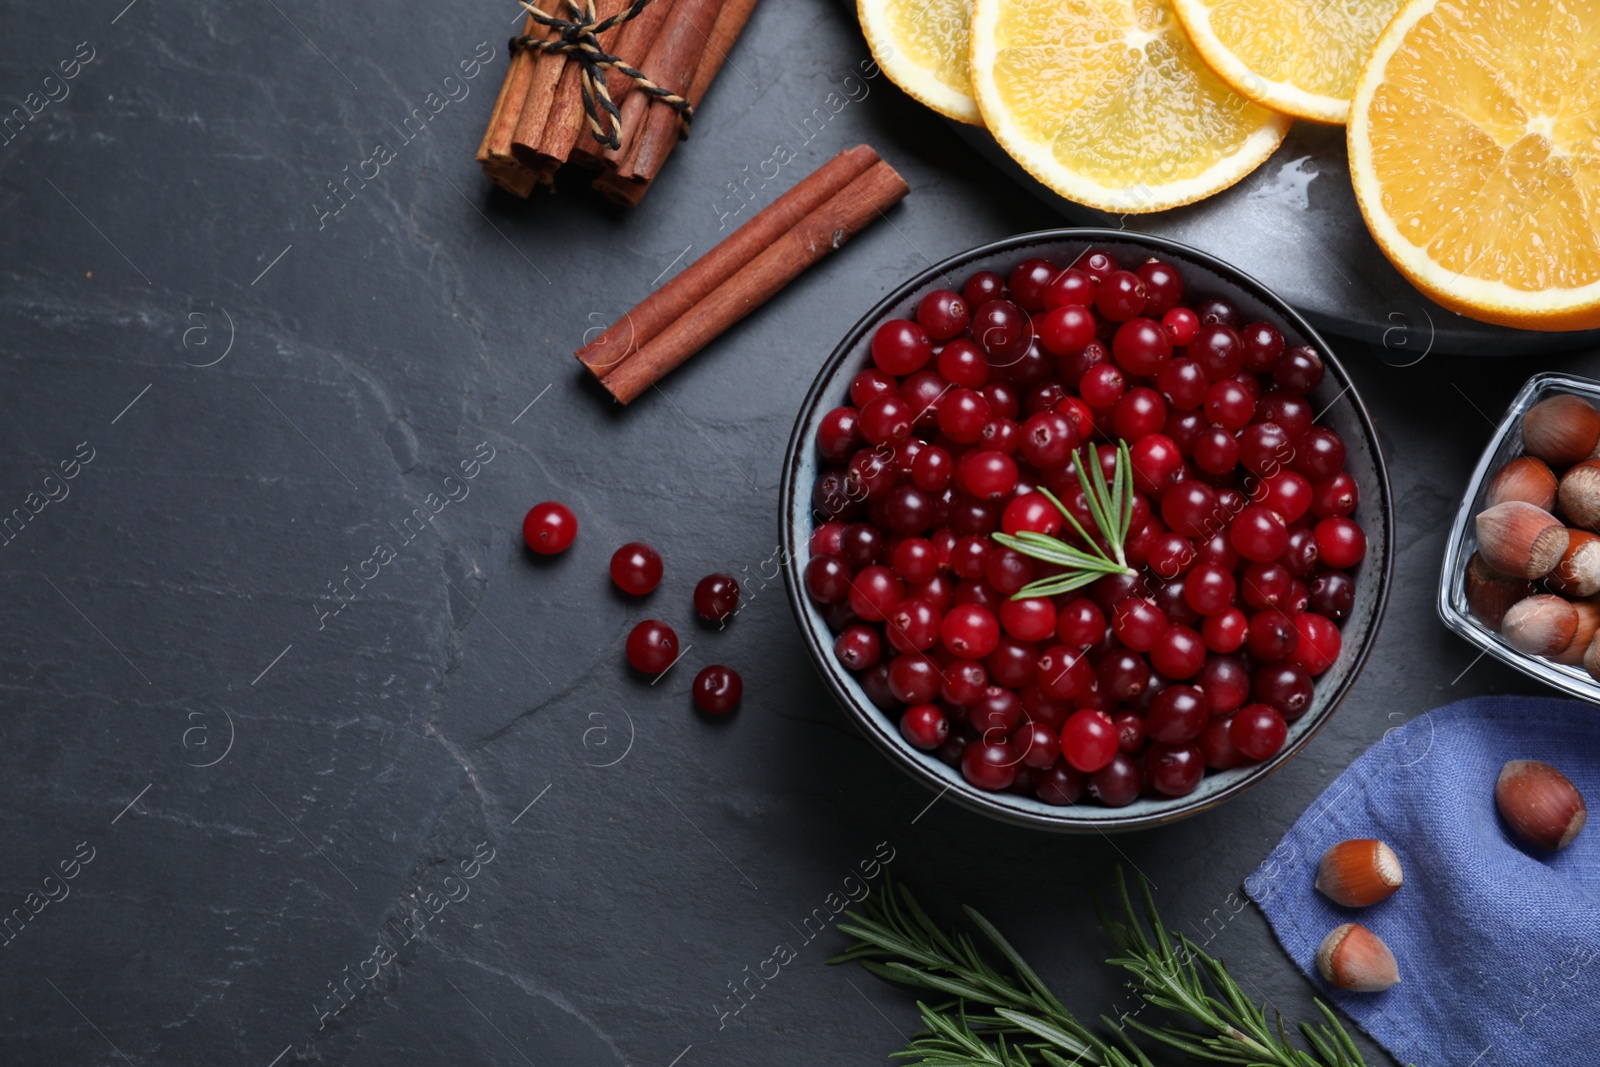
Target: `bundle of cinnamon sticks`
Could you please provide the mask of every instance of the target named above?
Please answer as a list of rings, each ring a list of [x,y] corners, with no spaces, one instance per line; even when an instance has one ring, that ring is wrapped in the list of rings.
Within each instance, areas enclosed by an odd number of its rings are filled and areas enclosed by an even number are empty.
[[[862,144],[838,155],[802,180],[581,349],[575,355],[617,401],[628,404],[799,276],[802,272],[843,245],[908,193],[904,179],[870,147]]]
[[[687,134],[687,121],[678,108],[642,90],[634,79],[613,67],[605,72],[605,88],[622,117],[611,124],[621,146],[611,149],[595,137],[583,103],[582,63],[568,52],[525,49],[514,52],[477,156],[488,178],[509,191],[524,198],[539,184],[551,185],[558,170],[567,165],[597,171],[593,186],[614,201],[633,206],[642,199],[677,141]],[[698,106],[752,13],[757,0],[652,0],[633,17],[598,34],[599,48],[642,72],[653,84]],[[594,0],[596,20],[605,20],[632,8],[637,0]],[[575,17],[569,0],[538,0],[542,11],[563,18]],[[528,17],[523,35],[551,42],[560,34]],[[586,9],[588,0],[577,0],[578,9]]]

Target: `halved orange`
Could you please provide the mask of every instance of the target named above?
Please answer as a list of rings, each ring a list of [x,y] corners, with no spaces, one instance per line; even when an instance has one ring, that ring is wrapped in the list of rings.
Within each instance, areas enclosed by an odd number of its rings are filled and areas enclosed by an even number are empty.
[[[968,36],[972,0],[858,0],[858,17],[875,62],[894,83],[914,99],[951,118],[971,124],[981,124],[981,118],[971,94],[968,72]]]
[[[1199,200],[1237,182],[1265,160],[1283,139],[1292,121],[1239,95],[1214,74],[1192,47],[1165,0],[975,0],[969,66],[974,95],[985,122],[1001,145],[1041,182],[1071,200],[1109,212],[1134,213],[1162,210]]]
[[[1193,44],[1210,66],[1236,91],[1263,105],[1312,122],[1344,124],[1358,74],[1376,39],[1400,6],[1400,0],[1173,0],[1174,8]]]
[[[1474,319],[1530,329],[1559,330],[1600,327],[1600,0],[1409,0],[1382,33],[1357,82],[1348,125],[1350,166],[1357,200],[1376,241],[1403,274],[1434,301]]]

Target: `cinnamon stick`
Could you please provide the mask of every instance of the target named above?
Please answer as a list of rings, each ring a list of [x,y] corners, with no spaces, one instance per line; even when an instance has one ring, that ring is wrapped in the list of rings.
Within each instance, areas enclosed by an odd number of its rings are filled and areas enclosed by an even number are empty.
[[[837,155],[747,221],[713,249],[662,286],[575,355],[597,377],[602,378],[740,270],[812,212],[833,197],[880,159],[868,145],[859,145]]]
[[[582,100],[582,65],[569,58],[556,85],[547,121],[527,163],[536,170],[549,175],[566,162],[581,133],[587,126],[587,119]],[[602,20],[618,15],[632,0],[596,0],[596,18]],[[603,51],[610,52],[627,23],[614,26],[598,36],[598,42]]]
[[[476,157],[488,177],[510,191],[524,197],[530,192],[535,178],[513,155],[511,145],[527,95],[527,88],[533,74],[535,57],[526,51],[511,56],[507,72]],[[538,26],[531,16],[524,23],[524,35],[534,34]]]
[[[557,86],[565,69],[569,64],[565,53],[537,51],[532,53],[534,61],[522,107],[511,142],[511,153],[522,165],[531,167],[537,162],[537,148],[551,114]],[[556,35],[553,29],[545,28],[544,38],[548,39]]]
[[[656,4],[672,2],[672,15],[653,44],[645,62],[638,68],[658,86],[680,96],[686,95],[709,39],[721,0],[656,0]],[[619,166],[632,151],[636,140],[646,123],[653,99],[648,93],[634,92],[624,101],[620,149],[607,149],[606,159]]]
[[[618,401],[626,405],[737,322],[772,297],[807,268],[834,251],[906,195],[909,189],[899,174],[885,162],[879,161],[800,221],[767,248],[615,368],[601,382]]]
[[[622,25],[613,54],[637,70],[644,62],[652,45],[658,37],[672,6],[665,0],[656,0],[635,17]],[[567,159],[580,165],[599,166],[606,148],[595,139],[586,121],[582,120],[576,143]],[[615,104],[624,105],[636,84],[631,77],[614,68],[609,68],[606,75],[606,90]]]
[[[752,14],[758,0],[726,0],[719,12],[689,91],[686,96],[696,108],[700,105]],[[631,172],[625,176],[613,171],[601,175],[594,183],[595,188],[614,202],[636,207],[671,150],[681,138],[681,134],[676,136],[667,136],[647,152],[648,172],[644,175],[635,175],[635,166],[623,165]]]
[[[681,114],[657,101],[652,101],[642,132],[638,136],[625,166],[618,168],[621,176],[648,183],[654,179],[674,145],[682,138],[684,126]],[[694,106],[698,106],[752,13],[757,0],[727,0],[713,24],[686,96]]]

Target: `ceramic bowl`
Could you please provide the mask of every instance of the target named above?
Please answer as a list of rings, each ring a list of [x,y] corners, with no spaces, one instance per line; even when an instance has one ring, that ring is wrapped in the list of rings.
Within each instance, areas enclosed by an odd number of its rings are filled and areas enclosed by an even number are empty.
[[[1166,239],[1117,230],[1057,229],[1014,236],[955,255],[901,284],[862,317],[827,359],[801,406],[787,450],[781,488],[781,539],[788,596],[807,648],[829,690],[891,764],[937,793],[973,810],[1013,824],[1065,832],[1105,832],[1159,826],[1217,806],[1267,777],[1297,754],[1335,711],[1368,655],[1382,615],[1392,575],[1394,539],[1390,485],[1377,436],[1360,397],[1331,349],[1299,314],[1263,284],[1210,255]],[[1036,255],[1065,266],[1090,248],[1106,251],[1122,264],[1137,264],[1155,255],[1175,264],[1185,276],[1187,297],[1220,296],[1235,303],[1245,321],[1268,320],[1279,326],[1288,345],[1310,344],[1323,356],[1327,372],[1310,399],[1321,423],[1338,431],[1347,445],[1347,469],[1359,486],[1360,504],[1355,516],[1366,532],[1369,551],[1357,571],[1355,608],[1342,627],[1342,651],[1336,663],[1317,680],[1312,708],[1290,726],[1286,745],[1270,760],[1228,771],[1208,773],[1194,792],[1181,798],[1144,796],[1121,808],[1106,807],[1087,797],[1074,806],[1056,807],[1030,796],[981,790],[966,782],[958,770],[911,746],[899,733],[897,718],[873,705],[858,680],[833,654],[833,638],[820,609],[804,592],[802,573],[809,558],[808,540],[819,520],[811,496],[821,465],[814,443],[820,419],[832,408],[848,402],[848,383],[870,361],[869,342],[875,327],[889,317],[911,317],[919,298],[936,288],[956,288],[976,270],[994,270],[1006,276],[1017,262]]]

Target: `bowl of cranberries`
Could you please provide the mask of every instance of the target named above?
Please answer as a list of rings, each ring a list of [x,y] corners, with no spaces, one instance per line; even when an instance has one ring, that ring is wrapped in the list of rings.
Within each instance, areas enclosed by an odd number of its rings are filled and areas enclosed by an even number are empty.
[[[1270,774],[1305,745],[1346,694],[1372,645],[1392,573],[1391,491],[1377,436],[1348,375],[1307,322],[1265,286],[1209,255],[1165,239],[1110,230],[1064,229],[1016,236],[949,258],[897,288],[847,333],[803,402],[783,465],[782,534],[789,601],[827,687],[894,764],[970,808],[1015,823],[1070,832],[1156,826],[1213,807]]]

